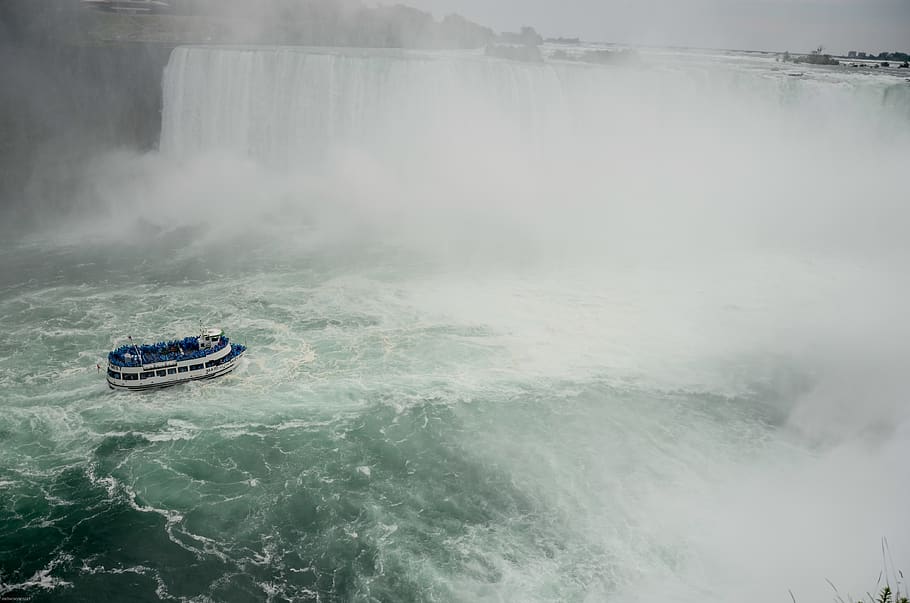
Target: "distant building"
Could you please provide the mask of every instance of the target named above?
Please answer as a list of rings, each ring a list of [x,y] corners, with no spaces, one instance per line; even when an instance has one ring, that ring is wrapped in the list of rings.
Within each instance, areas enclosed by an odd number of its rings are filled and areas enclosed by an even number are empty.
[[[857,51],[849,51],[848,54],[848,58],[857,58]]]
[[[81,5],[86,8],[90,8],[103,11],[134,14],[145,14],[167,12],[171,9],[170,4],[167,0],[81,0]]]
[[[857,58],[862,59],[866,59],[867,57],[867,53],[865,52],[859,52]]]

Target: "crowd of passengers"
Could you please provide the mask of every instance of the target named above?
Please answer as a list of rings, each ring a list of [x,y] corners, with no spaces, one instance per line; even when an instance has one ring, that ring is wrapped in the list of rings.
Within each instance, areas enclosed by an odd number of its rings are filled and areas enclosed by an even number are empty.
[[[238,344],[233,344],[230,353],[223,357],[215,360],[211,360],[202,364],[187,366],[173,367],[145,372],[139,373],[121,373],[109,368],[108,369],[108,374],[111,378],[129,380],[146,379],[151,378],[156,376],[160,377],[193,371],[201,370],[204,368],[210,368],[225,364],[231,361],[246,350],[245,346]]]
[[[141,346],[131,345],[125,345],[109,353],[109,361],[112,365],[124,367],[133,367],[160,362],[189,360],[203,357],[209,353],[223,348],[228,342],[228,338],[222,337],[211,349],[200,349],[197,337],[188,337],[181,340],[176,340]],[[138,348],[141,358],[136,354]]]

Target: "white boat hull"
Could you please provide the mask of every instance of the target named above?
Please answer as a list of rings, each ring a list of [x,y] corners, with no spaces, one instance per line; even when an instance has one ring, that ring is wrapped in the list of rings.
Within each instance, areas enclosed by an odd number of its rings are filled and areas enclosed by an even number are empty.
[[[120,367],[113,365],[108,365],[107,382],[111,389],[119,390],[140,391],[163,388],[193,381],[213,379],[227,374],[234,370],[243,352],[232,355],[232,346],[227,345],[224,349],[202,358],[166,362],[135,367]]]

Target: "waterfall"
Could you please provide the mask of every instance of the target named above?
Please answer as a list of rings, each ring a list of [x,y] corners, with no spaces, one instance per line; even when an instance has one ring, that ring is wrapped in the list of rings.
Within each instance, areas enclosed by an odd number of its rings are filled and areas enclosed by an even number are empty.
[[[539,133],[564,129],[565,95],[557,71],[533,65],[488,61],[482,58],[457,60],[431,56],[411,57],[389,53],[363,54],[341,54],[284,48],[264,49],[225,49],[184,47],[175,50],[165,73],[165,104],[160,148],[166,153],[187,155],[213,148],[230,149],[279,163],[291,157],[304,157],[324,151],[328,144],[342,141],[381,148],[390,145],[401,146],[450,129],[451,124],[468,116],[474,122],[488,125],[487,134]]]
[[[697,136],[706,128],[727,127],[740,128],[764,115],[785,135],[794,123],[810,124],[821,132],[844,128],[848,122],[867,129],[873,115],[885,112],[892,130],[895,118],[907,122],[910,93],[894,79],[824,71],[795,78],[771,59],[744,59],[739,63],[706,65],[690,61],[652,62],[637,66],[600,66],[566,62],[534,64],[488,59],[479,55],[274,47],[181,47],[174,50],[164,76],[164,107],[160,149],[168,155],[189,156],[212,150],[229,150],[280,167],[321,156],[333,145],[355,145],[380,155],[422,155],[449,145],[472,147],[504,143],[527,150],[564,149],[580,143],[628,145],[664,137]]]

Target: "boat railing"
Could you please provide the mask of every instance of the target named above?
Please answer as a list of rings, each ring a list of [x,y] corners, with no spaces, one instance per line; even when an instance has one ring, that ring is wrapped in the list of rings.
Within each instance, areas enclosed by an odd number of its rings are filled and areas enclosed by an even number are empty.
[[[121,367],[149,367],[153,365],[172,366],[181,361],[200,359],[222,350],[230,344],[228,337],[222,337],[216,345],[211,348],[200,348],[189,353],[179,354],[159,354],[141,349],[145,346],[137,347],[133,346],[123,346],[110,353],[108,359],[110,364]],[[123,355],[130,354],[134,359],[127,360]],[[147,358],[153,361],[148,363]],[[141,352],[137,356],[136,351]]]
[[[161,362],[150,364],[143,364],[141,368],[145,370],[150,370],[170,367],[177,366],[178,361],[173,361]]]

